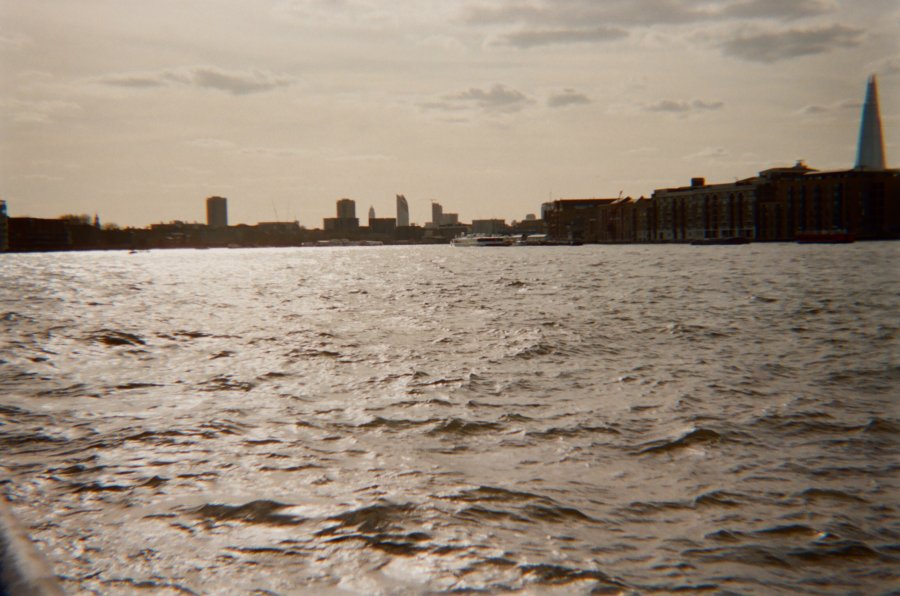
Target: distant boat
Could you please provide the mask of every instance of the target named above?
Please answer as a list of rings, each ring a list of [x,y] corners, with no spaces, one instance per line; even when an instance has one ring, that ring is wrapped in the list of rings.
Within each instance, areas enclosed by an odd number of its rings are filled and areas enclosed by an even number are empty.
[[[551,242],[546,234],[534,234],[525,236],[520,239],[516,242],[516,245],[521,246],[540,246],[547,245]]]
[[[513,238],[506,236],[494,236],[472,235],[461,235],[451,240],[450,245],[456,247],[492,247],[511,246],[514,242]]]
[[[727,237],[725,238],[707,238],[694,240],[689,243],[692,245],[702,246],[711,245],[738,245],[749,244],[752,240],[741,237]]]
[[[851,233],[844,229],[834,229],[832,230],[825,230],[803,231],[796,233],[795,237],[796,243],[851,243],[855,241],[854,237]]]

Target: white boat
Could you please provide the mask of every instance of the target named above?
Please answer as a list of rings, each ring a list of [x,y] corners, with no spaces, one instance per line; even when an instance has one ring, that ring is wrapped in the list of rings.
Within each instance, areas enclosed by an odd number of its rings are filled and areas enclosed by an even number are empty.
[[[505,236],[466,235],[462,235],[451,240],[451,246],[458,247],[485,247],[510,246],[514,243],[512,238]]]
[[[522,246],[542,246],[548,244],[549,242],[548,236],[545,234],[533,234],[531,235],[525,236],[519,240],[518,239],[517,245]]]

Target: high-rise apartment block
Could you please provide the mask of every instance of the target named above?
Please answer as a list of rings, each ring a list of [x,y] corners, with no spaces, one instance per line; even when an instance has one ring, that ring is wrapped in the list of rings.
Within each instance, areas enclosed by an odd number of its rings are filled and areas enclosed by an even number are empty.
[[[343,198],[337,201],[337,218],[342,219],[350,219],[356,217],[355,210],[355,201],[347,198]]]
[[[410,222],[409,217],[409,208],[407,200],[404,195],[398,194],[396,197],[396,225],[399,227],[408,227]]]
[[[443,209],[441,204],[433,200],[431,205],[432,213],[432,217],[431,221],[432,227],[438,227],[442,224],[443,216]]]
[[[227,208],[227,199],[223,197],[214,196],[206,199],[207,221],[207,225],[211,227],[228,227]]]

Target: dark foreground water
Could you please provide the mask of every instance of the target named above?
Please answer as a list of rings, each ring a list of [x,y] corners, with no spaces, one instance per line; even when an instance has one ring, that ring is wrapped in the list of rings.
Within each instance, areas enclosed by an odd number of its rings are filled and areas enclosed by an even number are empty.
[[[467,591],[547,593],[887,593],[900,587],[898,351],[900,320],[900,243],[861,243],[844,246],[757,245],[730,247],[653,246],[468,249],[436,247],[175,251],[0,256],[0,485],[70,593],[332,594],[412,594]]]

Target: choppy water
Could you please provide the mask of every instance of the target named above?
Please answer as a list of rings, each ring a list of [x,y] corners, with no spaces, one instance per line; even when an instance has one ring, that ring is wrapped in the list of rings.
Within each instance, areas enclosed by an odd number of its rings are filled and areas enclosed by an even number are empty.
[[[297,594],[305,592],[383,594],[521,590],[531,593],[886,593],[900,587],[898,492],[900,243],[860,243],[846,246],[755,245],[732,247],[649,246],[476,249],[409,247],[7,255],[0,257],[0,484],[71,593]]]

